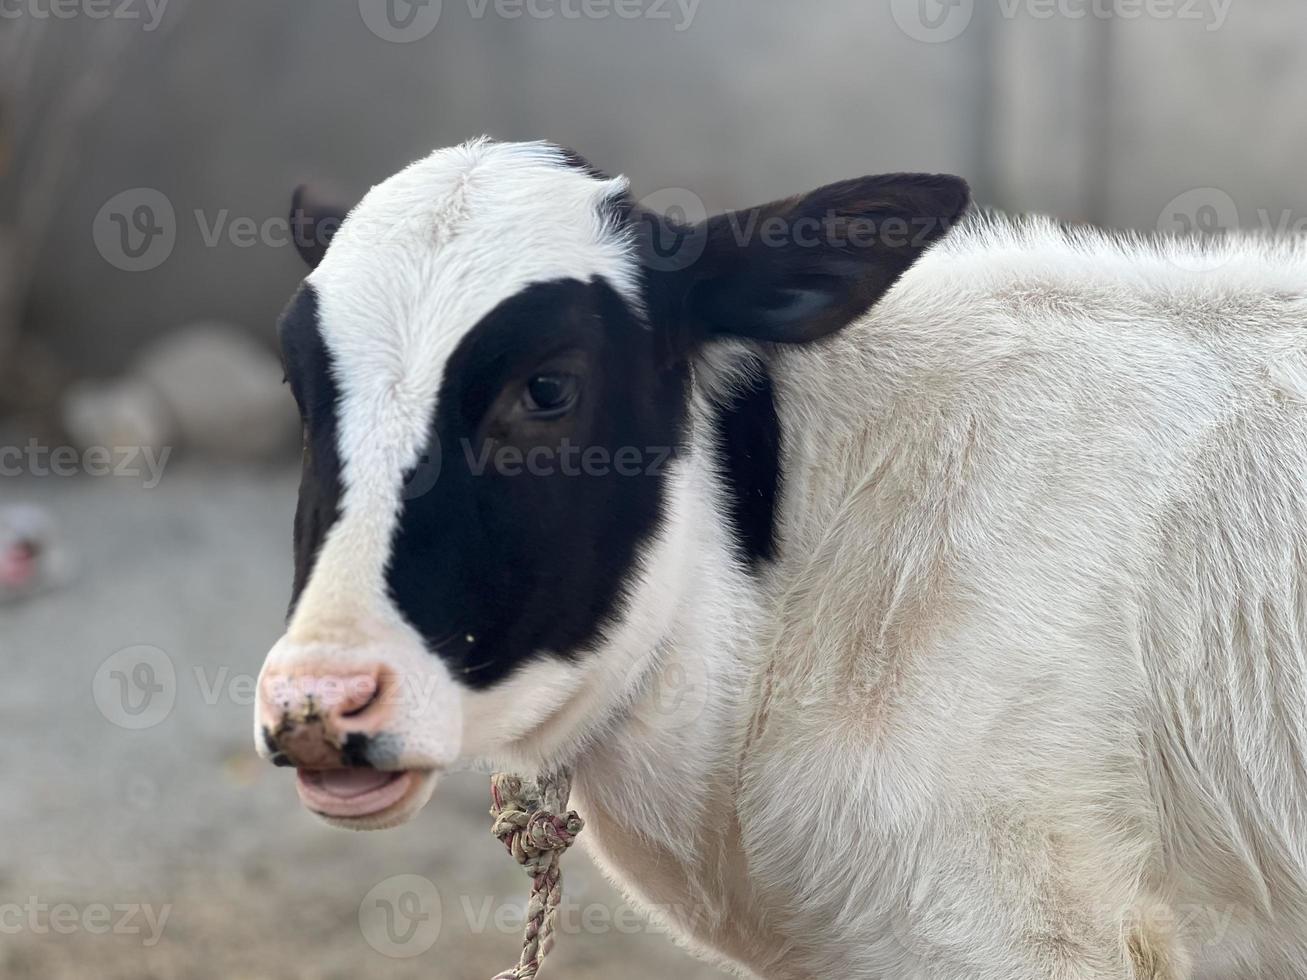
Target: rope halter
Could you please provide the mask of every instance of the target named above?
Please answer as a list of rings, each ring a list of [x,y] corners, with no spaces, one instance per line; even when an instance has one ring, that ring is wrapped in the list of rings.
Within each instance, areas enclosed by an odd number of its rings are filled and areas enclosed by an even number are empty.
[[[492,832],[532,878],[522,953],[517,966],[496,976],[493,980],[533,980],[553,946],[556,915],[562,898],[560,860],[585,825],[576,811],[564,810],[570,797],[571,780],[569,774],[561,773],[532,780],[515,775],[499,773],[492,776]]]

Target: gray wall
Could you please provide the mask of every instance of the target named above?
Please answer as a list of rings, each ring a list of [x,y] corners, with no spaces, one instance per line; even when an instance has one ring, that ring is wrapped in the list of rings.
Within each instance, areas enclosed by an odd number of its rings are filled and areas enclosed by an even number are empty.
[[[978,0],[940,8],[940,0],[823,0],[704,0],[687,29],[651,19],[514,19],[472,16],[468,0],[445,0],[438,27],[415,44],[390,44],[365,27],[358,1],[171,0],[159,29],[85,20],[46,25],[26,80],[18,82],[19,163],[0,199],[11,215],[36,185],[57,188],[43,214],[26,222],[35,262],[25,326],[81,374],[117,370],[145,340],[193,319],[223,317],[265,336],[301,271],[290,248],[206,244],[193,212],[263,220],[284,214],[290,187],[305,177],[332,177],[353,195],[432,148],[485,132],[504,138],[546,137],[575,147],[606,169],[628,173],[641,193],[668,187],[693,188],[711,208],[750,204],[855,174],[894,169],[948,170],[969,176],[983,199],[1011,209],[1050,210],[1070,218],[1152,229],[1175,196],[1193,188],[1215,188],[1236,201],[1239,221],[1256,224],[1259,210],[1307,216],[1307,184],[1298,178],[1307,140],[1300,98],[1307,80],[1307,5],[1298,0],[1232,0],[1223,20],[1202,0],[1203,19],[1175,16],[1070,17],[1089,2],[1036,0]],[[178,213],[177,243],[169,259],[153,271],[130,273],[112,267],[97,251],[90,229],[103,204],[121,191],[139,186],[162,190]],[[61,171],[51,178],[50,109],[72,102]],[[932,29],[916,11],[964,18]]]

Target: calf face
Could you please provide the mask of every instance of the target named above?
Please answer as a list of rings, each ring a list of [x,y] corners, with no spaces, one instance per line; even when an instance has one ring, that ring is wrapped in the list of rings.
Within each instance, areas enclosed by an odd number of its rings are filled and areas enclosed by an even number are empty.
[[[966,186],[956,178],[899,176],[852,181],[793,200],[684,229],[631,205],[625,180],[606,178],[568,152],[549,145],[480,142],[435,153],[372,190],[347,218],[297,197],[295,223],[312,270],[281,320],[280,337],[287,375],[305,426],[303,473],[295,527],[295,577],[288,627],[264,664],[256,729],[260,750],[273,761],[298,767],[301,797],[309,807],[340,824],[370,828],[398,823],[422,806],[440,770],[485,756],[557,762],[589,727],[609,719],[640,682],[655,649],[692,601],[684,589],[697,554],[696,513],[730,519],[729,499],[695,500],[687,470],[709,458],[690,435],[692,367],[697,351],[721,333],[785,344],[818,340],[863,314],[967,206]],[[670,237],[685,251],[670,257],[660,245]],[[324,230],[340,225],[328,248]]]

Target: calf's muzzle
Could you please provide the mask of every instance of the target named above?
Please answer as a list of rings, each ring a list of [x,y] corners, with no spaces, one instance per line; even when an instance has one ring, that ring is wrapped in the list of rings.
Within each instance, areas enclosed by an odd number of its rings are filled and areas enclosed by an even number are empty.
[[[383,731],[389,721],[391,684],[389,673],[379,666],[348,673],[317,672],[306,664],[291,672],[268,672],[261,678],[259,694],[260,725],[265,746],[274,764],[306,769],[330,769],[369,765],[367,754],[369,740]]]

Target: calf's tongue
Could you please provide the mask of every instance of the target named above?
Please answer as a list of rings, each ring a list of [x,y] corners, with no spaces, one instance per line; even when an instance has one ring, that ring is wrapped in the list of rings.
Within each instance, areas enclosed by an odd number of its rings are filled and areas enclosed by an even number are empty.
[[[344,799],[360,796],[379,788],[394,780],[399,774],[392,772],[385,772],[367,768],[321,770],[305,774],[309,779],[330,795]]]

